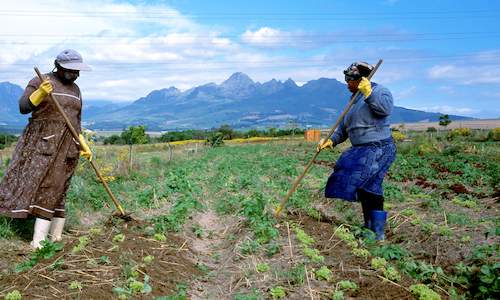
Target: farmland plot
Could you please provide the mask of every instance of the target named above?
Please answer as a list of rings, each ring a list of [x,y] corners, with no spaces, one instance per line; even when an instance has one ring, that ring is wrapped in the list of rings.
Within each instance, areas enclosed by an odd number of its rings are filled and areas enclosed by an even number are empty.
[[[32,255],[20,239],[29,239],[28,221],[23,222],[0,219],[1,251],[0,294],[15,296],[16,291],[25,298],[216,299],[412,299],[437,299],[498,298],[500,265],[498,253],[500,228],[499,209],[500,148],[497,142],[476,142],[466,137],[440,141],[422,136],[398,145],[398,156],[385,181],[386,210],[390,213],[387,231],[387,241],[380,243],[362,237],[360,226],[362,218],[359,205],[323,198],[322,189],[340,150],[321,152],[317,162],[290,200],[285,214],[279,219],[274,219],[273,212],[311,156],[314,145],[296,141],[285,141],[206,148],[169,162],[158,148],[138,153],[133,166],[127,166],[126,153],[119,149],[98,148],[98,163],[105,171],[109,185],[138,220],[131,223],[105,222],[112,211],[105,193],[86,165],[79,167],[68,195],[70,227],[64,238],[64,245],[48,243],[42,250]]]

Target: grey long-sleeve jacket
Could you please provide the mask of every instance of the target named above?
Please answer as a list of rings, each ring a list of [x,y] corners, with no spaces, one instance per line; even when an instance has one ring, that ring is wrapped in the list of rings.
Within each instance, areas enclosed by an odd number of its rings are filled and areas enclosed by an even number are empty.
[[[353,145],[357,145],[389,138],[391,135],[389,117],[393,109],[393,97],[389,90],[383,86],[375,83],[371,83],[372,87],[372,93],[366,100],[362,94],[356,99],[356,103],[351,108],[342,121],[337,129],[331,137],[334,145],[344,142],[348,137]]]

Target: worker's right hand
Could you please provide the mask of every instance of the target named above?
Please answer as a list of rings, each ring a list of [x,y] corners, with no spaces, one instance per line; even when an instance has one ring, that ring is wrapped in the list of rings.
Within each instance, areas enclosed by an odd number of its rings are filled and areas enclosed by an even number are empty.
[[[48,79],[46,79],[40,84],[39,88],[32,93],[29,98],[30,102],[35,106],[38,106],[45,98],[45,97],[53,91],[53,89],[52,85]]]
[[[319,142],[317,148],[317,152],[319,152],[324,149],[327,148],[329,148],[333,150],[333,141],[330,139],[325,140],[323,137]]]
[[[80,155],[87,159],[88,161],[92,161],[92,154],[91,150],[82,134],[79,134],[79,142],[81,147],[80,151]]]

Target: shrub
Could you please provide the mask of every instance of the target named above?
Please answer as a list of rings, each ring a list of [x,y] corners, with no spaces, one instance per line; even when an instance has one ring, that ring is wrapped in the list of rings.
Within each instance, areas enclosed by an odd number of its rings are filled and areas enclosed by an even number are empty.
[[[494,141],[500,141],[500,127],[499,127],[492,129],[488,134],[488,139]]]
[[[406,137],[404,134],[398,131],[393,131],[392,134],[393,139],[397,142],[399,142],[403,141]]]

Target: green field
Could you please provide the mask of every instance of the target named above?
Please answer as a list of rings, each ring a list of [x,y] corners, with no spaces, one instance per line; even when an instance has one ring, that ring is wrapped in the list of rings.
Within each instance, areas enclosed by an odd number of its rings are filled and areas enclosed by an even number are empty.
[[[200,147],[193,151],[188,145],[176,148],[170,161],[166,144],[144,145],[136,147],[130,166],[127,146],[96,146],[97,163],[106,175],[111,188],[136,221],[127,224],[116,219],[106,222],[113,211],[113,205],[87,163],[82,161],[72,181],[67,202],[69,224],[63,240],[64,246],[50,243],[33,255],[27,249],[32,221],[18,221],[0,217],[0,297],[16,290],[26,298],[179,299],[412,299],[499,299],[500,275],[499,243],[500,143],[476,136],[430,137],[423,133],[409,133],[406,141],[398,142],[398,155],[385,181],[386,210],[390,211],[385,242],[378,242],[361,238],[362,213],[359,205],[323,198],[323,188],[334,162],[347,145],[333,151],[323,151],[278,220],[272,213],[312,155],[316,144],[287,139],[251,144],[227,144],[217,148]]]

